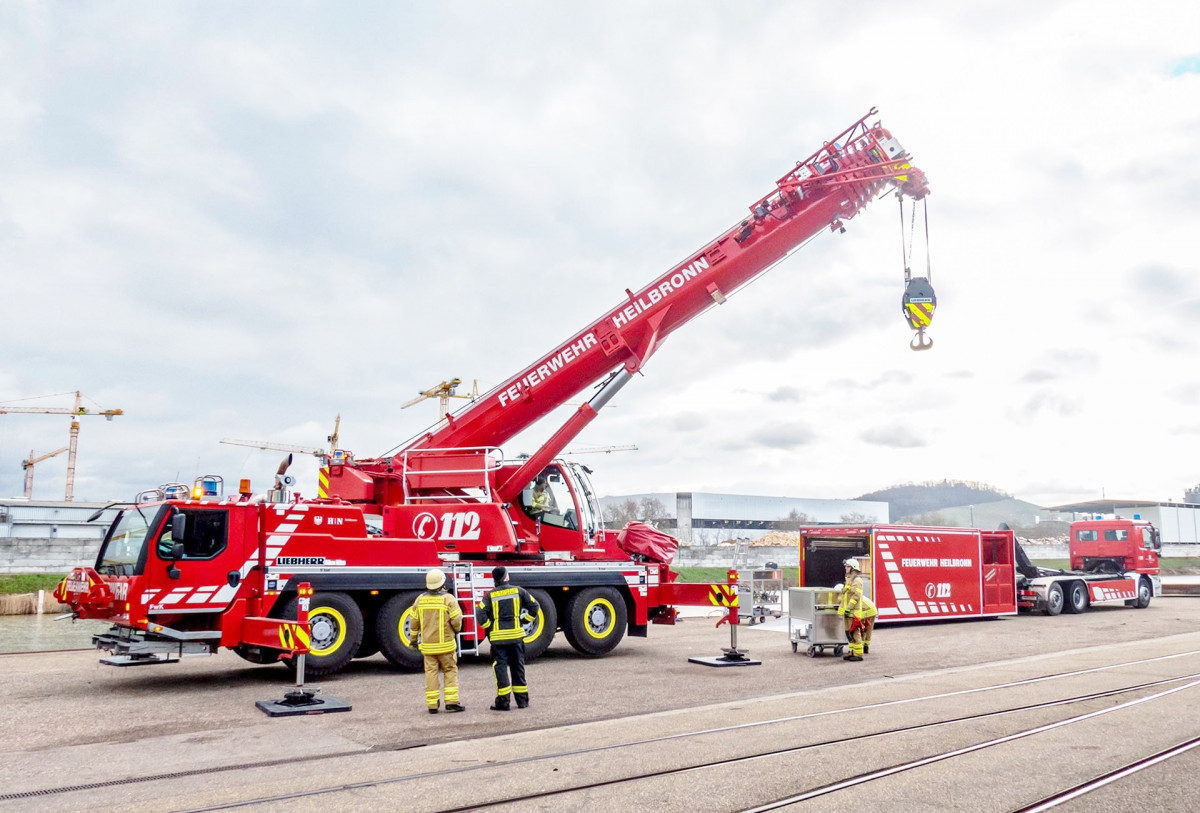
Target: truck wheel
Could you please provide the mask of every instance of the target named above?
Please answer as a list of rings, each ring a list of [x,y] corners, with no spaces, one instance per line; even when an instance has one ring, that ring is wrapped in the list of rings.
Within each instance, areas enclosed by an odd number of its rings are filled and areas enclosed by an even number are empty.
[[[1046,599],[1046,605],[1044,609],[1044,613],[1049,616],[1057,616],[1062,612],[1064,605],[1064,597],[1062,588],[1060,584],[1054,583],[1049,586]]]
[[[1066,612],[1073,614],[1083,613],[1088,609],[1089,597],[1086,585],[1082,582],[1074,582],[1068,587],[1066,598],[1067,600],[1064,608]]]
[[[566,609],[567,619],[563,626],[565,636],[572,647],[582,654],[594,657],[600,657],[615,648],[624,635],[627,623],[627,610],[623,599],[618,591],[611,587],[589,587],[578,592],[568,603]]]
[[[345,593],[335,592],[318,592],[311,598],[308,616],[311,632],[310,649],[305,661],[305,675],[315,677],[336,673],[348,664],[361,644],[363,633],[363,623],[361,611],[352,598]],[[297,619],[297,600],[294,596],[284,608],[284,618]],[[294,664],[295,658],[288,661],[290,669]]]
[[[381,606],[376,619],[377,636],[381,650],[386,658],[395,665],[412,669],[423,668],[424,657],[413,643],[414,635],[413,627],[414,615],[411,611],[412,606],[419,594],[416,590],[395,594]]]
[[[532,621],[524,624],[525,636],[525,660],[530,661],[536,659],[549,647],[554,637],[558,625],[557,610],[552,598],[545,590],[533,588],[528,591],[539,606],[537,617]]]
[[[1143,609],[1149,606],[1153,596],[1152,587],[1150,581],[1144,577],[1139,579],[1138,590],[1138,596],[1134,605],[1137,609]]]

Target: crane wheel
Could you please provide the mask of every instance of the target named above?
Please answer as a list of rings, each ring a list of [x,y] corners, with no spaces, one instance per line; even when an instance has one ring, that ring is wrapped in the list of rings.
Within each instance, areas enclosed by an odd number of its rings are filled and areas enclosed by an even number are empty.
[[[577,592],[566,605],[566,619],[563,624],[564,635],[573,648],[582,654],[592,657],[601,657],[616,647],[625,633],[628,615],[624,599],[616,589],[611,587],[590,587]]]
[[[530,661],[536,659],[549,647],[554,637],[558,623],[557,609],[551,596],[547,591],[532,587],[528,592],[539,605],[538,615],[534,620],[524,625],[526,635],[524,639],[525,647],[525,660]]]
[[[376,618],[376,633],[381,650],[386,658],[393,664],[408,669],[419,669],[423,667],[424,658],[413,642],[413,631],[414,615],[411,610],[416,598],[420,595],[416,590],[398,593],[387,600],[380,608]]]
[[[308,616],[310,628],[310,649],[305,660],[305,675],[315,677],[331,674],[341,670],[348,664],[360,647],[363,635],[363,621],[360,608],[349,595],[339,592],[318,592],[311,598]],[[297,616],[297,600],[294,596],[284,608],[283,617],[294,620]],[[294,668],[295,659],[288,659],[289,668]]]

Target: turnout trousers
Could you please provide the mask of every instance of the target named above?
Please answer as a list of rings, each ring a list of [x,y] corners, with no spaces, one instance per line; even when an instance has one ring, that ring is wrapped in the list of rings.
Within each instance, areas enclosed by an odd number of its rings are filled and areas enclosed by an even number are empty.
[[[444,699],[447,704],[459,704],[458,668],[456,651],[447,653],[433,654],[424,654],[424,667],[427,707],[433,709],[438,709],[441,690],[439,683],[439,672],[444,674]]]
[[[496,684],[496,706],[507,709],[510,705],[511,696],[515,696],[519,707],[529,705],[524,666],[525,645],[523,640],[518,639],[510,642],[491,642],[491,648],[493,659],[493,672]]]

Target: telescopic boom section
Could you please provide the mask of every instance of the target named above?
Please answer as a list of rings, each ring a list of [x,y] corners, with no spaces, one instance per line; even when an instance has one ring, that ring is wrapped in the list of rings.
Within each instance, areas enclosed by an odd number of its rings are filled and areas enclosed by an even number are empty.
[[[391,460],[358,461],[360,470],[391,474],[403,470],[405,455],[422,450],[497,447],[593,384],[608,379],[594,399],[607,400],[634,373],[640,371],[667,335],[768,270],[795,248],[828,227],[837,230],[883,191],[893,188],[917,200],[929,193],[924,173],[910,164],[908,154],[884,127],[865,122],[878,111],[873,110],[833,138],[777,181],[774,191],[752,204],[748,217],[638,291],[626,290],[626,297],[603,316],[433,430],[410,442]],[[596,416],[598,405],[590,403],[582,406],[501,491],[501,498],[529,480],[512,485],[528,472],[535,473],[566,446]]]

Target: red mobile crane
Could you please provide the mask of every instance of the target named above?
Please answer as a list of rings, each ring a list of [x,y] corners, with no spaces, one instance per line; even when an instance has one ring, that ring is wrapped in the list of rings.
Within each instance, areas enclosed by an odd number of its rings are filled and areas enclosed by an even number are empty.
[[[656,546],[640,547],[603,528],[598,503],[584,466],[555,458],[646,363],[668,335],[784,258],[790,251],[826,228],[844,232],[844,223],[884,191],[894,189],[914,202],[928,195],[926,178],[887,130],[867,121],[874,109],[786,173],[738,224],[641,289],[516,375],[387,456],[360,460],[334,449],[322,469],[316,501],[288,494],[289,479],[281,466],[274,490],[265,498],[223,497],[219,478],[205,478],[195,499],[179,499],[169,486],[148,493],[116,518],[94,567],[73,572],[57,591],[79,617],[114,619],[114,629],[93,642],[116,656],[105,660],[121,666],[230,647],[254,662],[268,662],[301,650],[285,619],[296,617],[296,585],[308,581],[317,591],[310,604],[309,674],[327,674],[378,650],[398,665],[417,667],[422,659],[411,643],[408,611],[430,566],[446,567],[454,593],[468,609],[491,584],[490,568],[499,562],[540,602],[541,614],[527,629],[528,658],[542,653],[559,628],[576,651],[595,657],[611,651],[626,633],[644,637],[649,623],[674,623],[677,605],[724,606],[736,625],[736,574],[728,584],[680,584]],[[506,460],[499,446],[594,383],[600,388],[528,459]],[[904,315],[916,332],[913,349],[929,347],[923,336],[935,306],[929,281],[905,271]],[[481,637],[469,612],[459,641],[464,652],[477,652]],[[269,620],[280,620],[277,640]]]

